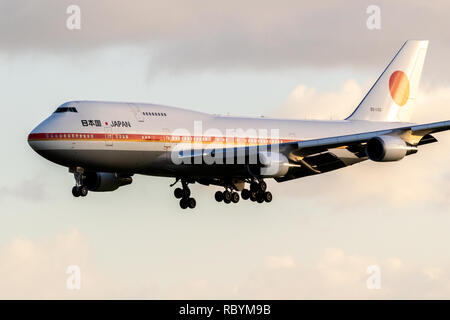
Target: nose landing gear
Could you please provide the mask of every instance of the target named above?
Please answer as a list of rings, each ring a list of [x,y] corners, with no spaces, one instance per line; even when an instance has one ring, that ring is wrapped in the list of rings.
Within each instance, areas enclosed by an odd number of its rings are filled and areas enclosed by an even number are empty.
[[[84,197],[88,194],[88,190],[86,186],[74,186],[72,189],[72,195],[75,197]]]
[[[76,184],[72,189],[72,195],[75,197],[83,197],[87,196],[88,192],[88,190],[87,186],[83,184],[83,170],[79,168],[76,169],[78,169],[75,173],[74,171],[74,176]]]

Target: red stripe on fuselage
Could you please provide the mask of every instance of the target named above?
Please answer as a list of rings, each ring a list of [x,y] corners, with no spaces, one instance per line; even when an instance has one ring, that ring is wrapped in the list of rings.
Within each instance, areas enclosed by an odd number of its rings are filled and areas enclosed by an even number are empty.
[[[294,141],[300,141],[293,139],[265,139],[251,138],[247,137],[243,138],[239,137],[223,137],[201,136],[184,136],[166,135],[144,134],[129,134],[107,133],[33,133],[28,135],[28,141],[103,141],[107,140],[111,141],[146,142],[156,142],[189,143],[198,143],[247,144],[267,144],[284,143]]]

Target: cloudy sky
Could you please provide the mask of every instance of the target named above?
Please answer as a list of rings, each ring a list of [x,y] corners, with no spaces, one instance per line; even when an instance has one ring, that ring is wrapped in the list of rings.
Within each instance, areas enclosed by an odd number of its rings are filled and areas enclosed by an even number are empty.
[[[450,133],[438,134],[439,143],[425,146],[416,154],[400,162],[382,164],[369,162],[335,172],[280,184],[268,181],[275,201],[264,205],[244,202],[231,206],[216,203],[212,197],[216,189],[193,185],[192,190],[199,202],[195,211],[181,211],[169,187],[172,179],[136,176],[133,184],[112,193],[91,193],[85,199],[74,199],[70,193],[74,178],[63,168],[46,161],[31,150],[25,140],[29,131],[66,100],[83,99],[151,102],[190,108],[206,112],[239,115],[271,115],[289,118],[341,119],[350,113],[406,38],[431,40],[413,121],[424,122],[450,119],[450,51],[449,4],[444,1],[321,1],[313,4],[309,1],[142,1],[88,0],[60,1],[4,0],[0,2],[0,73],[3,155],[0,160],[3,170],[0,185],[0,298],[390,298],[450,298],[450,209]],[[81,290],[66,289],[66,269],[70,264],[81,267]],[[74,4],[81,8],[81,30],[70,30],[66,28],[67,6]],[[377,5],[381,11],[381,29],[369,30],[366,25],[368,5]],[[381,273],[381,289],[367,289],[367,267],[377,265]]]

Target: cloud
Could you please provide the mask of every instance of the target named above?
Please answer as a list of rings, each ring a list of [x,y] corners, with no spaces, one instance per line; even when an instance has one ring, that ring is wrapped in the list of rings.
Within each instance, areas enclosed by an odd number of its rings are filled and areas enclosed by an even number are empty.
[[[335,91],[320,91],[302,84],[297,86],[289,95],[281,108],[276,111],[275,115],[280,117],[289,118],[307,119],[330,120],[339,120],[343,119],[350,114],[357,105],[363,94],[363,89],[355,80],[349,80],[343,84],[339,90]]]
[[[10,53],[61,53],[77,56],[81,53],[116,46],[130,46],[147,50],[152,71],[183,71],[247,69],[266,70],[297,67],[364,66],[382,67],[407,38],[426,38],[431,40],[432,50],[430,69],[438,75],[450,67],[443,63],[449,53],[447,18],[450,12],[450,4],[444,1],[436,1],[431,4],[420,1],[378,1],[381,11],[381,30],[371,31],[366,26],[368,3],[357,1],[349,2],[343,5],[341,1],[331,0],[325,2],[295,1],[232,1],[220,2],[174,1],[168,2],[137,0],[126,6],[119,0],[76,1],[81,9],[81,30],[69,31],[66,27],[66,8],[73,3],[69,0],[57,1],[45,0],[38,3],[31,0],[7,0],[0,3],[0,50]]]
[[[95,264],[91,247],[86,238],[77,229],[73,229],[68,232],[35,240],[22,236],[18,236],[0,247],[0,299],[58,299],[127,298],[139,297],[139,287],[131,288],[124,285],[125,278],[118,279],[118,277],[101,269]],[[72,265],[80,266],[81,276],[81,290],[70,290],[65,286],[70,275],[66,273],[67,268]],[[152,286],[146,279],[140,283],[147,289],[147,296],[151,296]]]
[[[295,267],[295,263],[291,256],[268,256],[265,258],[267,267],[273,269],[287,269]]]
[[[446,299],[450,294],[450,270],[449,266],[438,267],[418,264],[410,261],[404,261],[398,257],[392,257],[383,259],[369,256],[346,254],[342,248],[326,248],[315,261],[302,261],[301,256],[290,256],[291,260],[300,260],[291,269],[264,268],[265,264],[254,270],[249,279],[239,284],[236,290],[236,298],[271,299],[371,299],[402,299],[427,298]],[[373,271],[368,272],[368,266],[377,266],[380,271],[380,289],[368,289],[367,284],[368,278],[373,275]]]
[[[142,299],[151,298],[162,299],[292,299],[337,298],[342,299],[355,298],[359,299],[374,298],[378,299],[397,298],[448,298],[450,294],[450,266],[442,263],[438,266],[406,260],[396,256],[383,258],[346,253],[342,248],[328,247],[319,252],[316,258],[305,259],[303,252],[293,252],[288,255],[263,256],[253,269],[243,269],[239,276],[230,278],[224,270],[216,270],[199,277],[186,272],[176,281],[169,281],[169,277],[146,271],[133,273],[112,272],[110,268],[100,267],[93,257],[94,253],[87,239],[75,228],[68,232],[48,237],[35,239],[19,236],[0,247],[0,298],[5,299],[17,298],[22,299],[48,299],[135,298]],[[66,272],[68,265],[79,265],[81,272],[81,290],[67,290],[66,283],[69,276]],[[369,290],[366,284],[369,277],[368,266],[379,266],[381,288],[377,290]]]
[[[7,244],[0,247],[0,285],[1,289],[0,294],[0,298],[48,298],[60,296],[69,296],[70,291],[65,288],[66,269],[68,265],[76,264],[85,267],[87,261],[86,248],[86,243],[82,238],[78,231],[74,230],[64,235],[58,235],[53,239],[45,239],[35,242],[25,237],[18,236],[13,239]]]
[[[35,202],[45,200],[48,196],[46,186],[42,177],[37,177],[24,180],[15,185],[0,186],[0,200],[1,200],[7,197],[12,197]]]
[[[333,120],[341,120],[347,117],[356,107],[370,88],[371,83],[367,82],[362,84],[350,79],[343,83],[339,89],[327,91],[321,91],[303,84],[298,85],[288,96],[282,106],[275,111],[273,115],[281,117],[302,119]],[[429,86],[424,87],[410,107],[413,109],[411,122],[420,123],[445,120],[450,119],[450,108],[447,106],[450,101],[450,87],[446,86]]]

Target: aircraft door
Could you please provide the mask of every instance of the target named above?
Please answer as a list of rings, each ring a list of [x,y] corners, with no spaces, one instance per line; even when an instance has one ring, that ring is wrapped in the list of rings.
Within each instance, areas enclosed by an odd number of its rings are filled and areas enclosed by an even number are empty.
[[[108,146],[113,146],[113,137],[112,128],[110,127],[105,127],[105,145]]]
[[[144,122],[144,118],[143,114],[140,109],[138,105],[136,104],[130,104],[130,106],[138,122]]]
[[[163,128],[162,130],[164,142],[164,149],[167,151],[171,150],[170,149],[170,132],[168,128]]]
[[[289,134],[289,140],[291,141],[295,141],[296,137],[295,133],[291,132]]]

